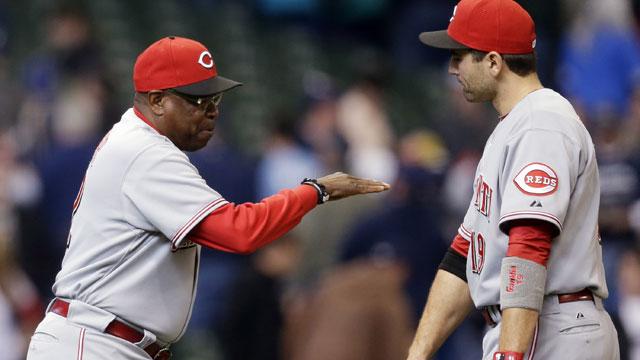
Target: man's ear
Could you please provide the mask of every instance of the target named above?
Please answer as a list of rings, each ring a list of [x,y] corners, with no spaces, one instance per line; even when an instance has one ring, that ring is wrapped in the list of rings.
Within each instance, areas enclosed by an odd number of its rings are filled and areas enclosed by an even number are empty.
[[[163,105],[164,101],[164,94],[160,91],[153,90],[147,93],[147,98],[149,105],[150,110],[156,115],[159,116],[164,114],[164,109]]]
[[[486,55],[485,60],[487,63],[489,71],[492,76],[497,77],[506,65],[502,56],[498,52],[492,51]]]

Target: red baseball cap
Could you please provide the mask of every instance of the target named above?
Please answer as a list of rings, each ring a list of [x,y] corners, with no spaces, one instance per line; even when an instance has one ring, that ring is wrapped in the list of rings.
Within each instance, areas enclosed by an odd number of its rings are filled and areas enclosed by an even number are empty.
[[[133,73],[134,88],[138,92],[147,92],[151,90],[159,90],[173,88],[182,93],[199,96],[205,96],[229,90],[243,84],[218,75],[217,69],[211,54],[203,44],[187,38],[170,36],[161,39],[151,45],[140,54],[135,63]]]
[[[529,13],[514,0],[461,0],[455,8],[447,30],[424,32],[419,35],[421,42],[433,47],[449,49],[473,49],[487,52],[494,51],[503,54],[527,54],[533,52],[536,44],[535,24]]]

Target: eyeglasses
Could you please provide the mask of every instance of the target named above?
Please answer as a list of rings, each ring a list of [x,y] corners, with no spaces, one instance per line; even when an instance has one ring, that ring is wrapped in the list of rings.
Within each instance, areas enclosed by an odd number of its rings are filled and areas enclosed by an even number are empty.
[[[221,102],[223,94],[222,92],[209,96],[203,97],[186,94],[178,91],[172,88],[165,90],[171,93],[180,97],[188,102],[204,111],[209,110],[209,105],[213,105],[217,108]]]

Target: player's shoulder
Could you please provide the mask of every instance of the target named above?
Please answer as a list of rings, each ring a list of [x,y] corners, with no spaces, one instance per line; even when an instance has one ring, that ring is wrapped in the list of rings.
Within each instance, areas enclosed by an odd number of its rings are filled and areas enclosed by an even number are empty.
[[[129,163],[137,158],[143,157],[148,160],[165,157],[171,154],[178,154],[186,157],[169,139],[162,135],[135,115],[132,108],[122,115],[121,121],[117,122],[108,134],[108,138],[100,152],[103,156],[116,159],[123,164]]]
[[[575,142],[580,143],[584,140],[589,137],[587,130],[570,102],[560,94],[550,89],[545,88],[536,91],[525,97],[513,110],[511,115],[513,116],[512,135],[517,136],[527,132],[534,131],[542,133],[548,132],[555,133],[559,133]]]

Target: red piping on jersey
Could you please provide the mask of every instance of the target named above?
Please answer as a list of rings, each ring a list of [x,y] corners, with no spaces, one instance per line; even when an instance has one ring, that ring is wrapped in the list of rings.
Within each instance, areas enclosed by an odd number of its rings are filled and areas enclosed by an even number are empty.
[[[77,360],[81,360],[83,359],[84,347],[84,341],[86,329],[84,328],[82,328],[79,335],[77,350]]]
[[[144,122],[160,134],[162,134],[163,135],[152,122],[150,122],[134,105],[133,109],[134,113]]]
[[[196,222],[200,222],[205,215],[210,212],[215,210],[215,208],[220,207],[229,203],[223,198],[215,200],[208,204],[189,220],[183,227],[178,230],[172,239],[174,246],[177,241],[182,239],[183,233],[190,230],[194,227]]]
[[[536,217],[543,217],[547,219],[541,219],[539,220],[555,224],[557,228],[556,232],[562,231],[563,227],[558,217],[557,217],[552,214],[543,212],[533,211],[517,211],[515,212],[509,213],[502,216],[499,221],[500,224],[513,221],[516,221],[520,219],[533,219]]]
[[[461,236],[469,241],[471,240],[472,236],[472,232],[466,229],[463,224],[459,227],[459,233]]]
[[[467,258],[468,254],[468,250],[470,245],[470,242],[462,237],[461,235],[457,234],[454,238],[451,245],[451,248],[458,253],[466,258]]]
[[[213,211],[191,230],[187,236],[192,241],[203,246],[229,252],[245,254],[250,253],[267,244],[279,238],[298,224],[304,215],[317,205],[317,192],[313,187],[306,185],[301,185],[293,189],[284,190],[275,195],[265,198],[259,203],[246,203],[239,205],[229,203]]]
[[[524,259],[530,260],[546,267],[550,254],[552,237],[556,230],[554,225],[545,221],[532,219],[515,220],[509,231],[509,245],[507,251],[507,257],[515,256]]]

